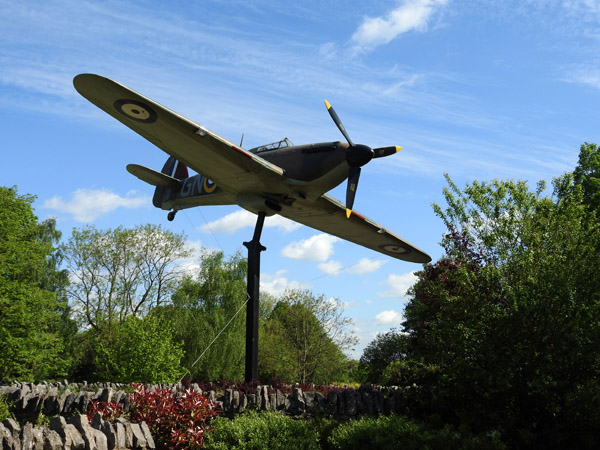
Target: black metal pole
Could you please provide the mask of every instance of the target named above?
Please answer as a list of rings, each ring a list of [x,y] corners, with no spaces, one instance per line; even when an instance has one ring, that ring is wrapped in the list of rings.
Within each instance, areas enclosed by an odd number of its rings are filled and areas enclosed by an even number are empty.
[[[246,309],[246,343],[245,366],[245,381],[250,382],[258,379],[258,336],[259,314],[259,295],[260,273],[260,252],[267,249],[259,243],[266,214],[263,212],[259,212],[252,241],[242,243],[248,250],[248,263],[247,286],[248,303]]]

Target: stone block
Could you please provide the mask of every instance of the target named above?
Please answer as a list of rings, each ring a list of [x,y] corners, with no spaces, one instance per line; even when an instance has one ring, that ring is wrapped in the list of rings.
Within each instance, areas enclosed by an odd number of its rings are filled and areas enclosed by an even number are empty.
[[[146,422],[141,422],[140,427],[142,431],[147,442],[147,449],[152,450],[156,448],[155,442],[152,435],[150,430]]]
[[[103,402],[108,402],[112,401],[113,396],[114,392],[112,388],[108,387],[100,390],[97,397],[97,400]]]
[[[22,427],[20,435],[21,445],[22,450],[33,450],[33,426],[31,423],[27,423]]]
[[[86,415],[76,414],[69,419],[69,423],[73,425],[81,435],[85,445],[85,450],[96,450],[96,441],[94,433],[94,429],[90,425]]]
[[[349,416],[355,416],[358,410],[355,392],[353,389],[346,389],[343,394],[345,406],[345,414]]]
[[[337,391],[331,391],[328,393],[327,400],[327,412],[332,415],[337,415],[338,413],[338,402],[339,392]]]
[[[116,437],[115,430],[113,426],[110,422],[106,421],[102,421],[100,430],[106,437],[108,450],[113,450],[116,446]]]
[[[12,450],[21,450],[21,439],[20,441],[21,428],[15,420],[11,418],[8,418],[4,420],[3,419],[2,423],[8,432],[10,436],[10,440],[12,441]],[[8,448],[6,444],[3,444],[4,448]]]
[[[116,422],[113,426],[115,431],[115,447],[120,450],[126,448],[127,442],[127,435],[125,427],[122,423]]]
[[[304,392],[304,397],[306,409],[307,414],[308,413],[313,413],[315,410],[315,393],[313,392]]]
[[[44,446],[43,447],[44,450],[59,450],[64,449],[64,444],[58,433],[53,430],[43,429]]]
[[[103,421],[102,416],[100,412],[96,412],[92,418],[92,420],[90,424],[94,429],[99,430],[101,429]]]
[[[96,429],[92,429],[95,441],[96,449],[99,450],[108,450],[107,439],[106,435],[101,431]]]
[[[145,438],[144,434],[139,424],[135,423],[131,423],[130,425],[132,433],[133,439],[133,447],[138,449],[142,449],[147,446],[147,442]]]
[[[119,433],[123,433],[125,443],[124,447],[131,448],[133,445],[133,434],[131,429],[131,425],[126,419],[122,418],[117,418],[115,421],[115,426],[117,426],[117,442],[120,443]],[[123,429],[120,429],[119,425],[121,425]]]

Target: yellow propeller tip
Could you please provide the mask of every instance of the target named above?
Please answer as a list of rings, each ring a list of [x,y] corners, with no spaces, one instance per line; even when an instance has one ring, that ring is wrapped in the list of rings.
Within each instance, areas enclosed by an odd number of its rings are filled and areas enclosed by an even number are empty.
[[[402,147],[398,146],[396,146],[396,152],[397,152],[401,151]]]
[[[350,218],[352,211],[351,209],[346,209],[346,214],[347,218]]]
[[[327,108],[328,109],[332,108],[331,107],[331,104],[326,100],[324,101]]]

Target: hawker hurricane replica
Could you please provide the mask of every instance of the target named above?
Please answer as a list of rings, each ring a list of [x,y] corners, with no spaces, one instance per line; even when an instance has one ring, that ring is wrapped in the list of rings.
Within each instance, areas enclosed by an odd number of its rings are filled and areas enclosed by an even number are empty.
[[[136,164],[127,165],[127,171],[155,187],[153,206],[169,211],[168,219],[173,220],[178,210],[199,206],[236,204],[257,215],[264,221],[264,217],[276,214],[398,259],[416,263],[427,263],[432,259],[424,252],[370,219],[352,210],[362,167],[373,159],[395,154],[401,148],[396,146],[373,148],[352,141],[335,111],[327,101],[325,103],[331,117],[347,141],[293,145],[287,138],[272,144],[246,150],[211,131],[116,82],[101,76],[92,74],[79,74],[74,79],[74,86],[82,96],[170,155],[161,172]],[[347,180],[345,204],[325,193]],[[198,174],[189,177],[188,167]]]

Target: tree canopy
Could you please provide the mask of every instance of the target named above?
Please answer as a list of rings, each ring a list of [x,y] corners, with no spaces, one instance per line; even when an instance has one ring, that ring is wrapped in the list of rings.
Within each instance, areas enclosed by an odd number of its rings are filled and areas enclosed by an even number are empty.
[[[343,309],[337,299],[326,299],[322,296],[317,297],[308,291],[290,290],[280,298],[267,321],[259,341],[259,374],[263,379],[276,378],[289,382],[314,383],[327,383],[335,380],[347,370],[347,359],[343,352],[355,344],[356,340],[352,332],[347,329],[351,319],[343,317]]]
[[[411,298],[405,313],[404,331],[409,333],[408,358],[435,368],[439,376],[433,386],[437,412],[475,428],[498,429],[516,446],[588,445],[594,438],[599,416],[600,330],[600,225],[597,220],[596,183],[598,152],[596,145],[582,145],[579,163],[575,170],[554,180],[552,196],[544,196],[544,183],[531,192],[526,183],[511,181],[473,182],[461,190],[447,176],[448,186],[444,191],[446,208],[434,204],[435,213],[446,223],[448,231],[442,242],[446,254],[436,262],[425,266],[410,292]]]
[[[55,246],[60,238],[53,218],[40,223],[34,214],[32,206],[35,197],[27,195],[19,195],[16,188],[0,187],[0,343],[0,379],[38,379],[63,375],[68,370],[68,359],[60,331],[63,323],[63,314],[68,308],[61,295],[67,281],[66,274],[58,269],[57,261],[60,257]]]

